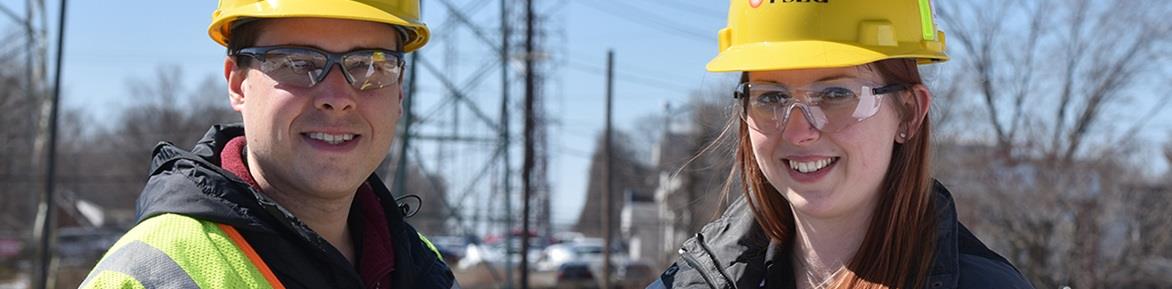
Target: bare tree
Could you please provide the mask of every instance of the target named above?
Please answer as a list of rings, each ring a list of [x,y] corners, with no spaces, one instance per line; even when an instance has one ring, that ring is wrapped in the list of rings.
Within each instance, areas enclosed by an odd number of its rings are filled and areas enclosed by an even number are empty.
[[[35,200],[35,194],[28,193],[36,191],[35,181],[37,177],[33,173],[33,139],[35,135],[36,102],[28,93],[26,78],[23,74],[25,65],[20,57],[20,51],[8,45],[3,45],[4,50],[0,50],[0,65],[9,69],[0,70],[0,176],[0,199],[4,200],[0,205],[0,231],[27,231],[31,226],[28,221],[32,218],[32,210]],[[18,42],[19,35],[9,35],[4,43]]]
[[[957,195],[962,218],[999,251],[1015,262],[1038,288],[1070,286],[1074,288],[1155,288],[1166,286],[1172,265],[1162,267],[1151,264],[1172,264],[1166,231],[1172,231],[1172,214],[1153,206],[1166,206],[1170,183],[1153,182],[1146,173],[1148,160],[1134,158],[1146,144],[1134,137],[1165,107],[1170,98],[1151,93],[1172,88],[1167,81],[1172,25],[1165,19],[1172,11],[1172,3],[1125,0],[1107,2],[1083,0],[1073,1],[1040,0],[1036,1],[936,1],[955,61],[949,67],[960,73],[942,74],[942,82],[963,87],[952,101],[976,100],[984,113],[944,119],[941,126],[963,130],[945,134],[936,159],[937,177],[945,181]],[[980,127],[988,127],[990,144],[957,141],[961,138],[982,139],[970,135]]]
[[[687,102],[665,111],[665,115],[647,117],[639,127],[640,136],[655,134],[657,141],[649,144],[654,152],[649,174],[656,179],[655,198],[659,203],[659,220],[654,222],[660,235],[656,239],[660,244],[657,252],[650,252],[647,259],[665,266],[676,257],[675,250],[689,237],[724,211],[731,199],[740,196],[740,187],[735,178],[730,179],[737,134],[735,130],[736,106],[731,94],[736,79],[731,79],[708,89],[694,91],[690,95]],[[724,195],[726,187],[732,189]]]
[[[617,130],[611,147],[614,151],[610,175],[613,179],[610,205],[613,210],[613,232],[618,232],[618,212],[626,203],[623,193],[628,192],[638,196],[649,196],[653,193],[656,182],[655,175],[650,168],[635,152],[633,148],[634,139],[627,134]],[[604,135],[599,134],[596,143],[596,148],[592,155],[586,191],[587,197],[575,227],[576,231],[592,237],[602,236],[605,225],[602,222],[603,195],[606,191],[605,174],[606,167],[605,162],[606,155]]]
[[[131,104],[123,110],[110,128],[96,130],[83,141],[74,142],[86,145],[71,147],[75,151],[65,153],[75,162],[70,166],[75,170],[65,177],[72,181],[64,186],[77,192],[80,197],[96,201],[99,205],[126,210],[132,207],[145,182],[152,150],[160,142],[167,141],[184,148],[192,147],[213,124],[239,121],[239,115],[229,107],[225,88],[221,80],[209,75],[194,89],[185,88],[182,69],[176,66],[159,66],[153,79],[136,79],[128,81],[128,96]],[[133,221],[128,219],[118,221]]]
[[[981,100],[987,115],[985,121],[992,127],[998,153],[1004,159],[1011,160],[1019,154],[1043,155],[1061,162],[1070,162],[1086,151],[1087,142],[1103,135],[1091,133],[1112,120],[1103,120],[1115,109],[1136,109],[1120,105],[1137,96],[1150,98],[1152,89],[1167,88],[1167,84],[1154,86],[1141,84],[1158,83],[1167,77],[1162,65],[1168,63],[1170,24],[1164,19],[1172,10],[1172,3],[1127,0],[1108,3],[1088,0],[1068,1],[1041,0],[1037,1],[1005,1],[939,1],[939,15],[949,36],[952,53],[960,64],[957,70],[972,72],[958,75],[951,81],[973,83],[977,88],[967,94]],[[1154,115],[1163,109],[1167,98],[1159,98],[1157,104],[1140,111],[1127,111],[1133,116],[1139,116],[1123,132],[1135,133]],[[1098,144],[1125,142],[1132,136],[1121,133],[1109,137]]]

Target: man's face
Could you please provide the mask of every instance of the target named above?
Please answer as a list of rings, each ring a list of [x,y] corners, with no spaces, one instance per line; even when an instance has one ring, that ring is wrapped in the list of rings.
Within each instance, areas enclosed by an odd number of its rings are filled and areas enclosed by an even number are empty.
[[[242,114],[246,133],[249,170],[266,193],[303,196],[327,199],[351,196],[384,158],[391,144],[397,121],[401,113],[401,84],[360,91],[351,86],[338,66],[329,67],[328,75],[313,87],[307,88],[279,83],[260,69],[260,60],[250,59],[249,68],[235,68],[235,61],[230,56],[225,65],[225,74],[229,82],[230,98],[233,108]],[[364,49],[398,50],[398,33],[389,25],[374,22],[313,18],[264,19],[254,46],[292,46],[309,47],[335,53]]]

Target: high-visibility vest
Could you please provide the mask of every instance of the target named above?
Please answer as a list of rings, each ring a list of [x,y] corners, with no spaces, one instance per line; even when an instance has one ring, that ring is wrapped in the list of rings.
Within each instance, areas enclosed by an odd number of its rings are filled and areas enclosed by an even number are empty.
[[[145,220],[126,233],[106,254],[83,282],[80,288],[190,288],[194,289],[265,288],[283,289],[284,287],[265,263],[241,235],[231,226],[175,214],[163,214]]]

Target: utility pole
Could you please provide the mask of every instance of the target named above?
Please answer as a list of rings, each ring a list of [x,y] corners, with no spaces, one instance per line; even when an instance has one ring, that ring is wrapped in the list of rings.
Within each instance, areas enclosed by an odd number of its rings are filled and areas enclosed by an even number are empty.
[[[612,215],[613,208],[612,204],[613,178],[613,173],[612,116],[613,90],[613,59],[614,55],[613,50],[608,50],[607,57],[606,88],[606,110],[605,115],[606,121],[604,138],[605,158],[605,169],[604,173],[605,187],[602,198],[603,214],[603,233],[604,239],[602,281],[602,288],[607,289],[611,288],[610,283],[612,266],[611,262],[612,234]]]
[[[508,19],[507,0],[500,0],[501,25],[501,48],[500,52],[501,62],[501,72],[502,94],[500,113],[500,132],[502,156],[503,177],[504,211],[506,232],[511,232],[513,227],[512,214],[510,153],[509,116],[509,79],[508,75],[509,59],[509,48],[510,32]],[[505,289],[513,289],[513,264],[511,260],[513,254],[511,234],[506,234],[505,259]]]
[[[413,115],[413,100],[416,94],[416,85],[418,76],[417,72],[417,68],[419,64],[419,52],[415,51],[411,56],[406,94],[403,101],[403,110],[404,114],[401,119],[403,127],[399,138],[400,142],[400,146],[397,163],[396,171],[393,184],[392,196],[396,199],[406,195],[406,177],[409,173],[408,162],[408,151],[410,147],[411,131],[414,122]],[[420,10],[422,13],[423,3],[420,3]]]
[[[400,145],[394,182],[393,197],[398,198],[406,194],[405,189],[406,177],[409,171],[407,159],[411,136],[411,130],[413,123],[413,100],[416,94],[417,72],[419,53],[417,52],[411,54],[411,60],[409,70],[406,94],[403,101],[403,107],[404,114],[401,119],[403,125],[401,133],[399,137],[400,141]]]
[[[63,47],[67,2],[66,0],[61,0],[59,14],[58,33],[53,93],[49,101],[50,109],[48,117],[49,125],[47,148],[45,152],[47,156],[45,166],[45,188],[38,207],[37,228],[35,235],[39,240],[37,269],[36,273],[35,288],[52,288],[55,283],[50,280],[53,275],[51,265],[53,246],[55,239],[55,223],[56,207],[54,195],[55,183],[56,138],[58,125],[58,117],[60,94],[60,85],[62,73]]]
[[[523,200],[521,254],[520,274],[521,289],[529,289],[528,270],[529,232],[530,223],[529,219],[530,207],[530,199],[534,186],[532,178],[535,161],[534,139],[535,135],[535,96],[534,53],[534,21],[533,0],[526,0],[525,74],[525,90],[524,155],[522,176],[523,186]]]
[[[46,156],[44,150],[47,146],[47,137],[46,133],[49,129],[50,124],[48,122],[51,106],[49,100],[50,96],[45,95],[44,84],[47,72],[47,50],[46,46],[48,25],[47,20],[47,13],[45,9],[44,0],[26,0],[26,12],[25,25],[27,36],[27,48],[26,59],[30,67],[28,71],[29,75],[28,85],[30,101],[39,102],[40,106],[35,128],[37,132],[34,144],[33,163],[38,164],[37,169],[43,169]],[[34,20],[40,20],[40,28],[35,28]]]

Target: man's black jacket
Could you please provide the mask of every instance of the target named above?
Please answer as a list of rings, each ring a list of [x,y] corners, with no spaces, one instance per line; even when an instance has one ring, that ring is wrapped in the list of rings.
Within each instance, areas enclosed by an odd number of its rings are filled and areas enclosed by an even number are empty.
[[[272,200],[249,187],[245,182],[220,166],[220,154],[229,140],[244,134],[243,126],[235,125],[218,125],[211,128],[191,151],[185,151],[165,142],[155,148],[149,179],[138,201],[136,213],[139,221],[161,214],[174,213],[233,226],[237,229],[268,265],[286,288],[364,288],[358,271],[343,255],[299,220]],[[380,200],[393,241],[395,260],[392,287],[397,289],[412,288],[434,288],[439,289],[458,288],[453,275],[447,266],[423,241],[415,229],[405,222],[403,212],[384,185],[376,176],[371,175],[367,180]],[[351,205],[351,222],[360,218],[359,205]]]

